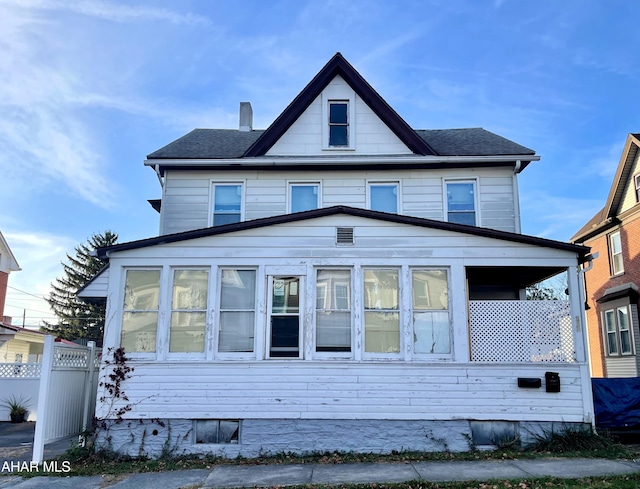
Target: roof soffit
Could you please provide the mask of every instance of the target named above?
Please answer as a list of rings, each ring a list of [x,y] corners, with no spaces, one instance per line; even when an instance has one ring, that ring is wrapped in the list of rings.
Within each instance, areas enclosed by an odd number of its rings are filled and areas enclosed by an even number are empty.
[[[423,155],[436,155],[435,151],[420,137],[346,60],[341,53],[336,53],[289,105],[264,132],[255,143],[250,146],[244,156],[249,157],[263,156],[291,126],[337,75],[341,76],[354,91],[409,149],[416,154]]]

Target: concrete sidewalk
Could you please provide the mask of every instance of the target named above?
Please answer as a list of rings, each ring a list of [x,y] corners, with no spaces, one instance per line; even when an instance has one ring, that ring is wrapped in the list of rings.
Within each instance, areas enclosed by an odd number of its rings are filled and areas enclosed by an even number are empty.
[[[366,483],[395,483],[415,480],[432,481],[487,481],[493,479],[513,479],[546,477],[573,478],[640,473],[640,463],[628,460],[553,458],[529,460],[426,462],[398,463],[371,463],[330,465],[318,464],[274,465],[220,465],[211,470],[196,470],[111,476],[75,477],[37,477],[25,480],[15,475],[0,476],[0,489],[28,489],[39,488],[76,489],[80,488],[93,489],[107,488],[122,489],[153,489],[263,487],[315,484]]]

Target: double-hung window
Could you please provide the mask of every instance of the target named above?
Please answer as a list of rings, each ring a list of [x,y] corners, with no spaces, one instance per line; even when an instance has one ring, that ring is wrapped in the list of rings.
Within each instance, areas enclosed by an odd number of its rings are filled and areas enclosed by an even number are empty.
[[[618,231],[609,235],[609,250],[611,269],[611,274],[616,275],[620,274],[624,272],[624,267],[622,251],[622,247],[621,236],[619,231]]]
[[[316,352],[351,352],[351,270],[319,269],[317,273],[316,284]]]
[[[348,101],[329,101],[329,147],[349,147],[349,105]]]
[[[212,182],[212,194],[213,210],[212,225],[214,226],[239,222],[242,220],[243,184],[236,182]]]
[[[320,185],[317,183],[289,183],[289,205],[291,213],[300,212],[310,210],[318,209],[320,205],[319,201],[320,195]]]
[[[368,184],[369,198],[369,209],[384,212],[397,214],[399,211],[399,186],[398,182],[372,182]]]
[[[412,274],[412,294],[414,353],[419,354],[447,354],[451,352],[450,326],[448,296],[448,280],[447,271],[442,269],[413,269]]]
[[[634,176],[634,182],[635,190],[636,202],[640,203],[640,174],[638,174]]]
[[[248,270],[225,268],[221,270],[220,291],[220,304],[219,327],[218,352],[223,353],[233,352],[238,353],[242,352],[247,353],[254,351],[256,304],[256,270]]]
[[[476,208],[476,188],[475,181],[445,181],[446,192],[446,196],[445,200],[446,204],[447,222],[470,225],[477,225]]]
[[[400,320],[399,297],[399,269],[364,269],[364,291],[365,353],[400,353]]]
[[[125,281],[121,338],[121,346],[128,352],[152,353],[156,351],[156,339],[157,335],[161,271],[157,269],[128,269],[125,273]]]
[[[198,269],[176,269],[173,273],[172,302],[170,329],[169,352],[173,353],[178,352],[204,353],[205,349],[206,323],[209,281],[209,271]]]
[[[629,309],[627,305],[611,309],[605,310],[603,314],[604,320],[607,354],[608,356],[629,355],[633,353],[632,342],[630,327]]]

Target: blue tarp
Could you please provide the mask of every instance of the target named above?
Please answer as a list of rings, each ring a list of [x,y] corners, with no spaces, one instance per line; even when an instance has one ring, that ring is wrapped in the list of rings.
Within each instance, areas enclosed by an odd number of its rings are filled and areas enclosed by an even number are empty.
[[[596,427],[601,429],[620,430],[640,429],[640,377],[631,378],[596,378],[592,379]]]

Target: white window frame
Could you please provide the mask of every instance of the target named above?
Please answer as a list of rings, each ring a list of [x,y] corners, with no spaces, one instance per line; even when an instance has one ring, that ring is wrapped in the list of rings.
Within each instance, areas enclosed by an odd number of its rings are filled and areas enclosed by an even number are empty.
[[[202,266],[178,266],[170,266],[169,280],[167,284],[165,294],[162,290],[163,284],[161,280],[161,288],[160,295],[165,297],[166,309],[166,327],[160,329],[164,338],[165,352],[158,352],[164,357],[168,359],[202,360],[206,358],[208,347],[210,343],[211,328],[210,313],[212,301],[210,296],[213,291],[211,286],[212,274],[210,267]],[[204,312],[205,320],[205,325],[204,348],[202,352],[170,352],[171,319],[174,312],[193,311],[191,312],[199,311]],[[207,280],[207,303],[205,309],[191,310],[173,309],[173,290],[176,271],[185,271],[205,271],[208,273]]]
[[[636,203],[640,203],[640,173],[634,176],[634,183],[635,191]]]
[[[293,187],[304,186],[313,187],[317,187],[317,205],[316,209],[322,208],[322,185],[320,181],[306,181],[292,180],[287,182],[287,212],[292,213],[293,198],[292,191]]]
[[[312,349],[314,358],[325,359],[349,359],[354,358],[355,352],[355,340],[356,332],[354,326],[354,318],[355,314],[354,303],[354,292],[355,276],[354,269],[349,267],[344,267],[318,266],[314,268],[313,279],[314,300],[313,311],[313,340]],[[349,280],[350,280],[349,287],[351,293],[349,299],[351,342],[349,352],[329,352],[317,351],[317,295],[318,270],[338,271],[348,271],[350,275]],[[340,309],[345,311],[347,309]]]
[[[610,307],[602,311],[602,323],[604,352],[606,357],[624,357],[633,356],[635,352],[633,329],[631,311],[629,305],[622,305]],[[619,315],[622,310],[626,311],[627,322],[628,329],[623,331],[628,331],[630,351],[624,352],[622,350],[621,330],[620,326]],[[609,339],[611,334],[615,341],[616,351],[611,353],[610,349],[611,343]],[[612,325],[608,322],[608,313],[611,313],[614,321]],[[609,326],[613,326],[610,332]]]
[[[443,312],[446,310],[430,310],[414,309],[414,301],[413,272],[428,271],[442,271],[446,274],[447,286],[447,307],[446,312],[448,317],[449,327],[449,353],[416,353],[414,342],[412,342],[409,348],[411,353],[411,357],[418,359],[425,358],[436,360],[447,360],[453,358],[454,346],[454,341],[452,315],[451,278],[451,271],[448,267],[428,266],[410,266],[408,276],[408,291],[406,295],[410,296],[406,299],[410,306],[409,326],[412,338],[415,338],[415,330],[414,313],[429,312]]]
[[[625,270],[624,265],[622,243],[620,230],[611,233],[608,237],[609,254],[610,266],[610,272],[612,276],[615,276],[623,274]],[[619,255],[620,257],[620,261],[621,265],[620,270],[616,269],[616,262],[615,258]],[[619,247],[620,248],[618,252],[615,251],[615,245],[614,240],[618,241]]]
[[[387,359],[399,360],[400,361],[405,360],[404,352],[405,334],[405,320],[403,312],[404,296],[403,291],[404,281],[403,266],[366,265],[361,267],[360,272],[360,282],[361,288],[360,292],[362,326],[361,331],[361,351],[362,359],[366,360]],[[366,271],[393,271],[397,272],[398,280],[398,300],[397,309],[380,309],[381,312],[397,312],[399,324],[398,328],[399,352],[370,352],[366,351],[366,312],[376,311],[372,309],[366,309],[365,304],[366,303],[365,296],[366,292],[365,279]]]
[[[449,220],[448,190],[447,189],[448,184],[473,184],[474,200],[474,204],[475,226],[480,226],[481,220],[479,204],[479,183],[477,178],[443,178],[443,220],[447,222],[453,222]]]
[[[262,278],[257,267],[225,265],[218,267],[216,280],[215,301],[214,340],[214,357],[222,359],[244,359],[251,360],[257,358],[258,344],[257,340],[258,330],[258,298],[259,282]],[[254,306],[253,310],[254,314],[253,347],[253,352],[223,352],[219,351],[220,334],[220,316],[222,312],[233,311],[230,309],[222,309],[221,305],[222,291],[222,278],[224,270],[249,271],[255,272]]]
[[[306,345],[305,336],[304,319],[306,315],[305,292],[307,275],[306,274],[292,273],[270,273],[264,274],[267,282],[266,287],[267,296],[266,321],[264,330],[265,336],[265,359],[276,361],[290,361],[303,360],[305,356],[305,349]],[[273,313],[272,307],[273,293],[273,279],[279,277],[288,278],[286,277],[298,278],[298,356],[271,356],[271,319],[273,315],[286,315],[289,313]]]
[[[232,185],[236,185],[240,186],[240,222],[245,221],[245,204],[246,180],[229,180],[211,179],[209,185],[208,225],[209,226],[214,226],[215,204],[215,186],[218,185],[227,186]]]
[[[164,266],[142,266],[138,267],[122,267],[119,291],[120,295],[119,300],[119,327],[117,333],[117,346],[122,348],[122,335],[124,323],[124,313],[129,312],[136,311],[136,309],[124,309],[126,279],[128,271],[160,271],[159,280],[158,301],[156,329],[156,340],[155,351],[151,352],[130,351],[125,348],[125,352],[129,358],[136,359],[152,359],[161,358],[163,354],[162,345],[166,344],[165,335],[168,335],[168,331],[162,322],[162,313],[165,306],[165,299],[164,294],[166,291],[165,279],[167,274]],[[138,311],[155,311],[155,309],[142,309]]]
[[[366,205],[367,209],[372,210],[371,189],[372,187],[381,186],[386,186],[395,185],[396,187],[397,210],[396,214],[402,214],[402,192],[401,190],[402,186],[400,180],[367,180],[366,185]]]

